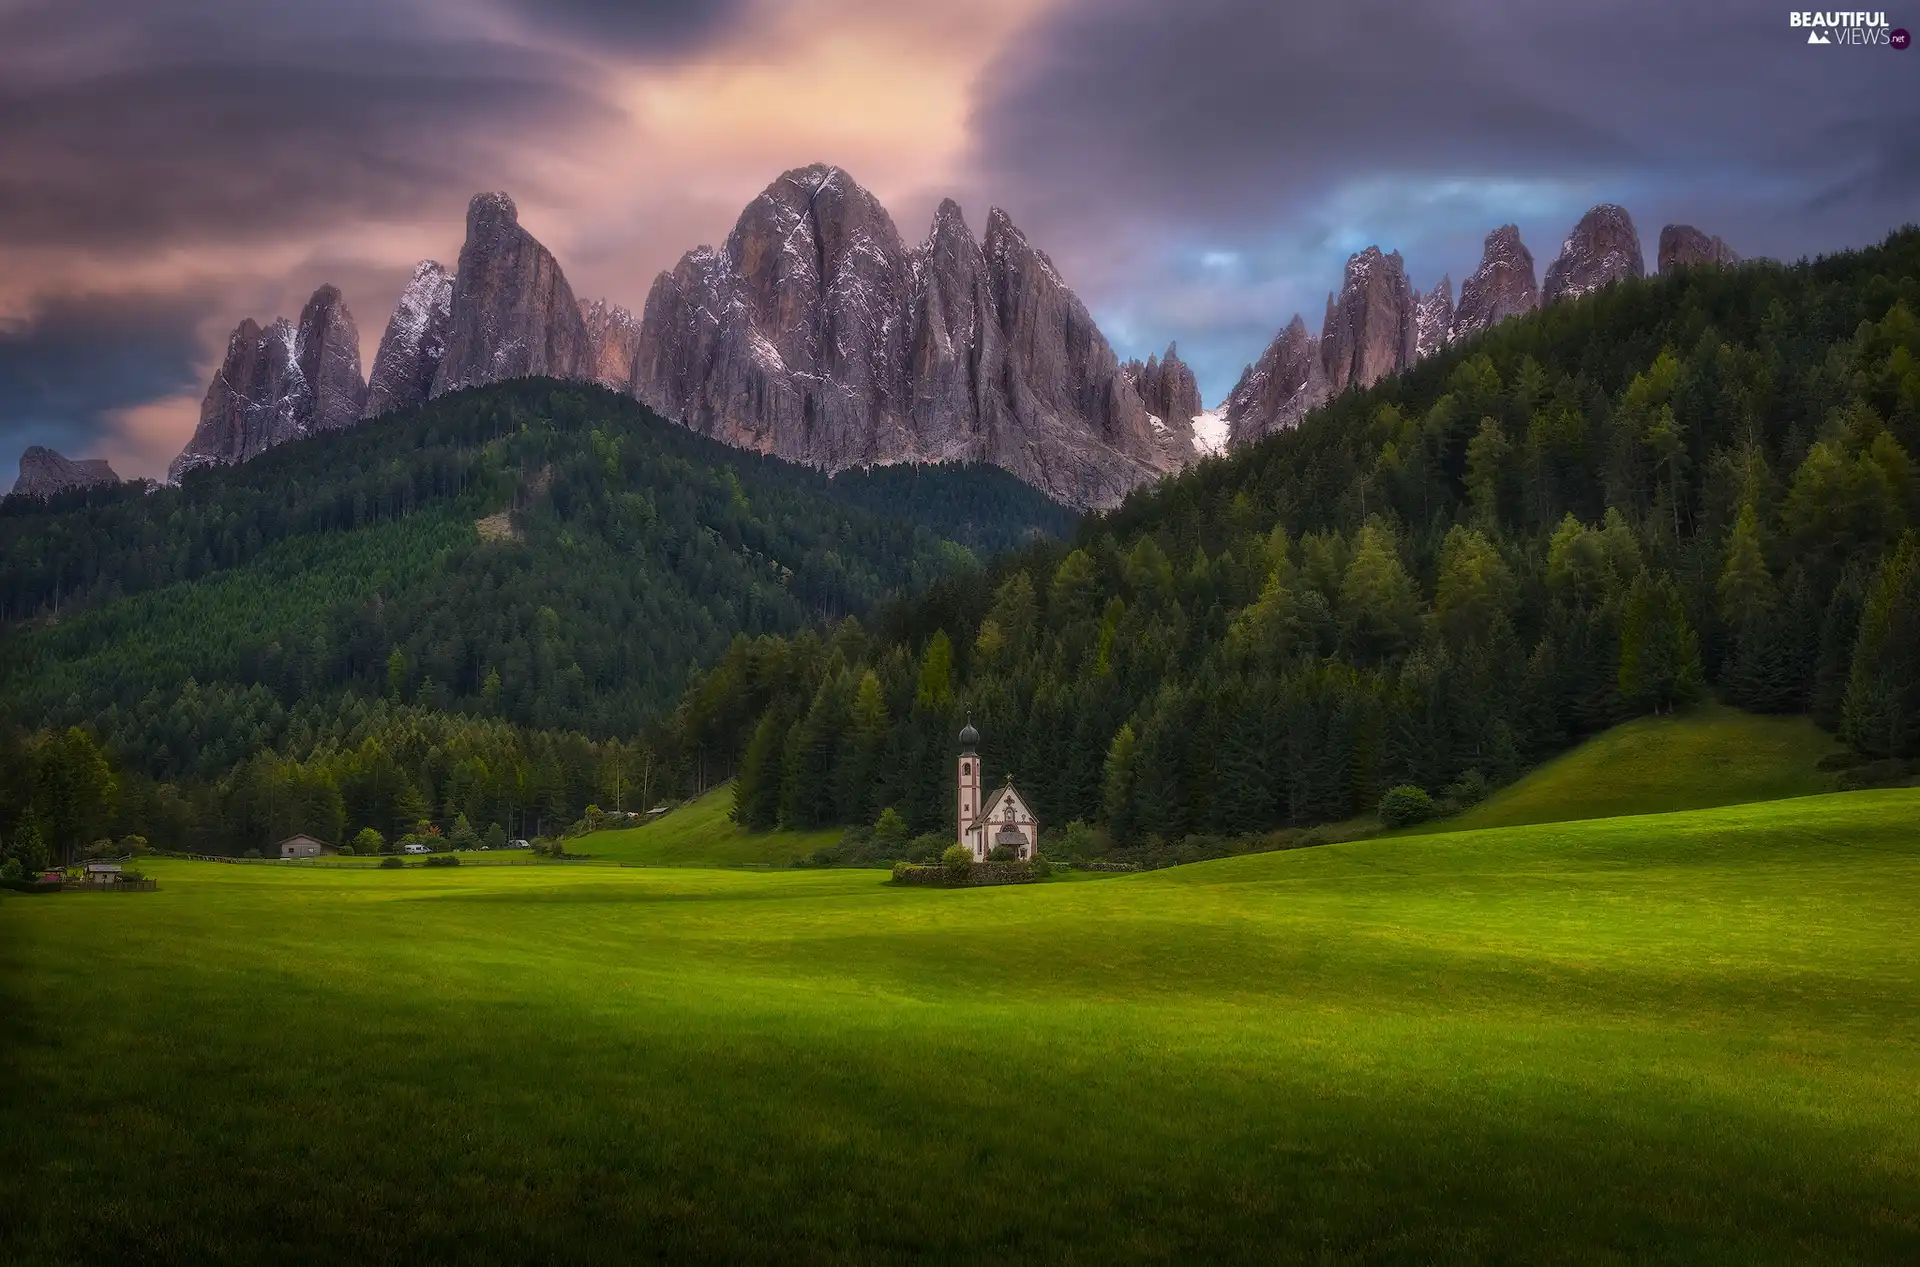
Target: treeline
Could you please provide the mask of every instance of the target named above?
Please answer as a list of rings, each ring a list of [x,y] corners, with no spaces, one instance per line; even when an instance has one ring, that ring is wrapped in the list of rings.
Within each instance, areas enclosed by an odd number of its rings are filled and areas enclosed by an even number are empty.
[[[156,777],[214,779],[259,747],[277,745],[302,707],[355,695],[546,729],[630,736],[673,704],[694,667],[711,663],[737,633],[795,632],[974,564],[974,549],[1067,530],[1072,516],[1003,472],[986,468],[877,469],[836,478],[718,444],[660,421],[633,400],[581,386],[529,381],[455,394],[395,419],[271,451],[245,466],[192,473],[182,489],[110,490],[52,508],[10,498],[0,519],[0,583],[13,610],[37,617],[8,629],[0,649],[0,682],[22,723],[89,726],[127,763]],[[906,504],[878,507],[905,491],[921,496],[927,511],[914,521]]]
[[[271,843],[290,824],[326,839],[370,825],[386,833],[424,805],[436,823],[453,802],[474,821],[527,831],[570,821],[595,799],[607,752],[637,751],[691,791],[736,754],[672,750],[660,725],[696,670],[719,659],[734,637],[797,633],[977,566],[980,553],[1071,530],[1073,515],[995,467],[881,467],[835,477],[719,444],[662,421],[632,399],[575,384],[528,380],[453,394],[395,418],[275,449],[245,465],[191,473],[182,488],[127,487],[0,505],[0,604],[12,619],[0,634],[0,720],[27,734],[80,728],[102,747],[123,787],[154,787],[155,834],[231,851]],[[361,795],[355,755],[368,736],[394,756],[404,786],[376,803]],[[449,796],[436,751],[482,751],[489,775]],[[394,729],[400,717],[444,737],[423,746]]]
[[[134,837],[154,849],[197,852],[263,851],[300,832],[339,845],[370,828],[392,843],[429,828],[452,836],[458,823],[495,838],[556,834],[594,805],[631,811],[678,790],[680,779],[645,742],[594,741],[578,733],[532,731],[493,719],[472,718],[378,701],[358,701],[335,712],[322,727],[293,735],[280,749],[257,748],[216,780],[172,782],[121,767],[80,727],[32,733],[0,729],[0,863],[15,857],[23,870],[74,862],[93,847]]]
[[[1343,396],[1293,430],[1136,495],[1116,514],[1085,523],[1074,545],[1032,547],[832,633],[740,643],[686,694],[674,719],[675,742],[740,756],[737,815],[752,825],[865,824],[893,805],[920,831],[950,825],[955,731],[971,716],[989,769],[1013,773],[1043,819],[1101,824],[1123,844],[1346,819],[1403,783],[1466,800],[1585,735],[1638,713],[1668,710],[1712,689],[1751,710],[1810,713],[1868,755],[1920,757],[1920,492],[1912,462],[1920,447],[1920,231],[1907,229],[1876,248],[1789,267],[1760,263],[1630,283],[1508,323],[1369,391]]]

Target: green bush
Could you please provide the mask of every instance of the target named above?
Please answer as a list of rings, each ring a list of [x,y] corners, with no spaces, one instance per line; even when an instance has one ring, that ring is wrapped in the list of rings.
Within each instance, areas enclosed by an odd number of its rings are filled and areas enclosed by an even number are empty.
[[[488,827],[484,839],[485,846],[490,850],[496,850],[506,848],[507,838],[504,827],[499,822],[491,822]]]
[[[480,838],[463,812],[457,816],[450,835],[451,845],[457,850],[474,850],[480,845]]]
[[[941,863],[952,879],[964,879],[972,868],[974,860],[971,851],[964,846],[956,843],[948,847],[940,856]]]
[[[405,866],[404,862],[400,857],[393,855],[387,855],[382,859],[381,866],[382,869],[399,869]]]
[[[13,881],[19,881],[24,879],[25,871],[20,859],[16,857],[8,856],[0,866],[0,880]]]
[[[880,813],[872,828],[872,841],[877,849],[885,851],[882,856],[899,857],[911,841],[911,830],[906,820],[894,807],[888,807]]]
[[[123,836],[119,843],[119,848],[122,854],[129,856],[140,856],[149,852],[150,846],[146,837],[136,834]]]
[[[355,856],[356,852],[355,848],[352,844],[342,845],[339,851],[342,856]]]
[[[1462,810],[1476,805],[1485,800],[1491,791],[1487,778],[1479,768],[1471,768],[1464,772],[1458,780],[1448,786],[1444,791],[1445,798]]]
[[[245,851],[242,856],[248,859],[260,859],[262,855],[260,850],[256,848],[250,848]]]
[[[1018,860],[1016,850],[1010,846],[1004,845],[996,845],[990,849],[987,860],[993,862],[1010,862]]]
[[[940,860],[943,852],[951,842],[951,838],[935,833],[926,833],[911,839],[906,848],[906,860],[923,864],[934,864]]]
[[[360,830],[354,838],[353,847],[357,853],[371,855],[383,853],[387,843],[382,833],[371,827],[367,827]]]
[[[892,872],[893,881],[899,882],[904,881],[909,873],[914,869],[914,864],[904,861],[895,862]]]
[[[429,855],[425,860],[425,865],[431,867],[448,867],[460,865],[460,858],[454,854]]]
[[[1382,797],[1379,807],[1379,816],[1387,826],[1397,828],[1411,825],[1431,819],[1434,813],[1434,803],[1427,790],[1413,785],[1402,785],[1391,789]]]

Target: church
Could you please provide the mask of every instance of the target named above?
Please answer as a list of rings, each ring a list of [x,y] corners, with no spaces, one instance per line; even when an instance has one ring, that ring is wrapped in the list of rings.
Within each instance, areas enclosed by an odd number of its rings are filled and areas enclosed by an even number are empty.
[[[1015,789],[1010,776],[1002,786],[982,800],[982,773],[978,753],[979,733],[970,722],[959,734],[960,753],[958,761],[958,843],[972,851],[975,861],[985,861],[993,848],[1003,846],[1013,849],[1016,859],[1024,861],[1037,857],[1038,821]]]

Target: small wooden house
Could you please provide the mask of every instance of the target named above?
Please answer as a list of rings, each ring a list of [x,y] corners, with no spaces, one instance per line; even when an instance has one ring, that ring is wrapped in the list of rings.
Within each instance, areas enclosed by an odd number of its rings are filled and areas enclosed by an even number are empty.
[[[83,882],[87,887],[107,888],[115,886],[121,882],[123,875],[123,867],[120,863],[92,862],[85,865]]]
[[[334,848],[315,838],[304,834],[297,834],[279,842],[278,849],[280,859],[298,859],[313,858],[337,852]]]

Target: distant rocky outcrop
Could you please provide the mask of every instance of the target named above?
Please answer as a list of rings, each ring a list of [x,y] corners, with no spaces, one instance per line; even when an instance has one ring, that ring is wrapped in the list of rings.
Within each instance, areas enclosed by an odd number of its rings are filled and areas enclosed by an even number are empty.
[[[468,207],[466,234],[452,288],[446,349],[430,394],[530,375],[575,377],[591,364],[589,339],[580,308],[554,256],[518,223],[515,203],[505,192],[475,194]]]
[[[1481,262],[1461,287],[1460,300],[1453,317],[1449,339],[1466,338],[1511,317],[1533,311],[1540,304],[1533,257],[1520,238],[1517,226],[1508,223],[1493,230],[1485,238]]]
[[[1691,225],[1669,224],[1662,229],[1659,239],[1657,257],[1659,275],[1665,276],[1680,268],[1708,265],[1727,267],[1740,263],[1740,257],[1719,237],[1709,235]]]
[[[451,310],[453,276],[438,262],[429,260],[418,263],[388,322],[375,357],[364,414],[368,418],[420,404],[428,398],[445,353]]]
[[[357,328],[338,290],[328,284],[316,290],[303,309],[298,327],[282,317],[263,330],[248,317],[232,333],[224,359],[208,387],[196,432],[168,470],[170,481],[204,465],[244,462],[273,446],[320,431],[349,426],[364,413],[368,391],[360,376]]]
[[[31,444],[24,450],[19,461],[19,475],[12,489],[12,494],[43,498],[72,489],[119,483],[120,479],[105,459],[69,460],[53,449]]]
[[[1194,372],[1178,355],[1177,345],[1170,343],[1164,357],[1149,356],[1146,363],[1131,359],[1122,365],[1122,374],[1140,396],[1149,414],[1162,419],[1170,428],[1187,425],[1204,410]]]
[[[1331,296],[1321,338],[1321,354],[1330,391],[1336,395],[1351,386],[1364,389],[1413,363],[1417,334],[1414,296],[1399,253],[1384,254],[1374,245],[1349,258],[1338,299]]]
[[[1583,216],[1565,240],[1560,253],[1547,272],[1542,293],[1542,303],[1551,303],[1592,293],[1616,281],[1644,276],[1643,254],[1629,213],[1619,205],[1603,204],[1594,207]]]
[[[587,334],[588,356],[578,375],[611,390],[626,393],[632,388],[635,359],[639,348],[640,323],[627,308],[597,300],[582,304],[581,311]]]
[[[956,203],[944,201],[924,242],[906,247],[883,205],[840,168],[818,165],[784,173],[748,205],[722,248],[701,247],[656,279],[643,314],[633,390],[649,406],[705,435],[831,470],[882,462],[961,460],[993,462],[1068,504],[1085,507],[1113,506],[1131,489],[1192,459],[1191,428],[1156,427],[1105,339],[1049,260],[996,208],[989,215],[984,242],[974,240]]]
[[[1323,366],[1319,340],[1310,333],[1302,317],[1296,314],[1255,363],[1246,368],[1221,409],[1228,421],[1228,448],[1235,448],[1297,424],[1306,413],[1326,401],[1330,394]]]
[[[1432,290],[1417,298],[1415,308],[1415,360],[1422,359],[1441,349],[1449,340],[1454,314],[1454,309],[1450,276],[1444,275]]]

